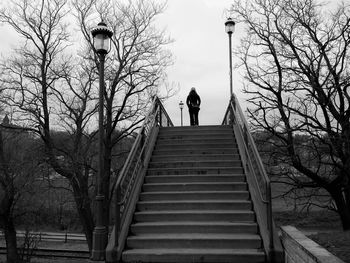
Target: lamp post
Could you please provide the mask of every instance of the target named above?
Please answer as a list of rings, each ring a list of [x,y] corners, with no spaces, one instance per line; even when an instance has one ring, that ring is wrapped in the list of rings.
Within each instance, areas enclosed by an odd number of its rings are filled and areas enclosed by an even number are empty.
[[[181,113],[181,126],[183,126],[183,113],[184,103],[181,101],[180,100],[179,106]]]
[[[108,232],[107,226],[104,224],[103,213],[103,209],[105,198],[103,191],[104,163],[104,130],[103,126],[104,106],[104,93],[105,89],[104,82],[104,68],[105,56],[110,50],[110,40],[113,34],[113,33],[104,22],[100,22],[91,32],[93,39],[94,48],[99,58],[99,103],[98,107],[99,115],[98,127],[99,131],[99,136],[98,140],[99,146],[99,166],[97,180],[97,194],[95,199],[96,203],[96,207],[95,211],[96,215],[96,224],[93,233],[93,243],[91,257],[92,260],[105,260],[105,249],[107,244]]]
[[[230,95],[232,99],[233,93],[233,88],[232,71],[232,42],[231,44],[232,35],[235,29],[235,22],[230,18],[229,17],[225,23],[225,29],[227,34],[228,32],[229,40],[229,54],[230,76]]]

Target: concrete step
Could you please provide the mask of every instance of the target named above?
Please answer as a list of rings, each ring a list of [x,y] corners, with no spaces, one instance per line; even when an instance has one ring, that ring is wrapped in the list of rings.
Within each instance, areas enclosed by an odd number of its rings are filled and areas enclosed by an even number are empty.
[[[261,239],[259,235],[253,234],[193,234],[195,233],[185,234],[180,233],[178,234],[146,234],[142,235],[130,236],[127,239],[127,247],[132,248],[144,249],[147,248],[212,248],[227,248],[225,249],[233,248],[237,249],[242,248],[256,249],[261,248]]]
[[[218,143],[214,141],[201,141],[197,143],[183,143],[179,142],[165,143],[156,143],[155,148],[155,150],[172,149],[195,149],[199,150],[217,148],[226,149],[224,148],[233,149],[237,149],[238,147],[236,143],[232,142],[222,142]]]
[[[222,210],[224,211],[218,210],[213,211],[211,210],[198,210],[194,211],[184,210],[173,211],[169,210],[170,211],[147,211],[135,212],[134,217],[135,222],[146,222],[177,221],[191,221],[204,222],[217,221],[240,222],[255,222],[255,215],[253,211],[241,210],[230,211]]]
[[[219,175],[213,174],[215,175],[168,175],[146,176],[145,179],[145,183],[171,183],[200,182],[245,182],[245,175],[229,175],[231,174],[225,175],[226,174]]]
[[[237,154],[199,154],[185,155],[181,154],[183,155],[160,155],[152,156],[151,161],[151,162],[172,161],[190,161],[188,160],[195,161],[207,161],[205,160],[214,161],[218,161],[216,160],[225,161],[235,161],[240,160],[240,156]]]
[[[172,139],[177,140],[186,139],[184,140],[193,139],[200,139],[204,140],[209,139],[213,139],[217,138],[220,139],[224,139],[235,140],[235,137],[233,131],[194,131],[190,133],[186,132],[178,131],[180,132],[162,132],[160,131],[157,136],[157,140],[167,140]]]
[[[137,211],[152,211],[173,210],[251,210],[252,206],[251,202],[247,200],[197,200],[167,201],[160,200],[156,201],[139,201],[137,204]]]
[[[154,149],[153,154],[152,152],[153,157],[156,157],[160,155],[163,156],[192,155],[203,155],[224,154],[239,154],[239,152],[238,148],[232,148],[234,147],[228,148],[218,148],[220,147],[214,148],[186,148],[181,149],[179,148],[175,149],[171,148],[169,149],[162,147],[158,148],[160,149]]]
[[[175,131],[165,132],[159,131],[157,139],[159,140],[164,139],[171,138],[175,138],[179,139],[182,138],[186,139],[191,138],[197,139],[195,138],[200,138],[204,139],[209,138],[214,138],[219,137],[226,138],[235,139],[233,131],[228,130],[224,131],[207,131],[203,130],[205,131],[194,131],[190,132],[182,131]]]
[[[228,222],[201,222],[185,221],[173,222],[145,222],[135,223],[131,225],[131,233],[134,235],[144,234],[161,233],[165,234],[166,233],[219,233],[217,234],[244,233],[257,234],[258,228],[256,223]]]
[[[266,261],[265,255],[262,249],[262,242],[252,204],[232,127],[219,125],[215,126],[161,127],[142,188],[126,242],[126,249],[122,255],[122,261],[127,262],[184,262],[188,263],[199,262],[261,263]]]
[[[161,127],[160,130],[162,132],[170,132],[177,131],[175,132],[183,131],[187,133],[190,133],[196,131],[232,131],[232,127],[228,125],[202,125],[198,126],[181,126],[165,127]]]
[[[219,144],[217,145],[226,144],[237,145],[237,144],[233,137],[229,138],[217,138],[210,136],[205,137],[207,138],[197,138],[197,137],[185,139],[163,139],[157,140],[156,145],[158,146],[166,144],[166,145],[171,144],[184,144],[189,145],[187,144],[192,144],[196,145],[205,143],[208,144]]]
[[[157,162],[153,162],[149,163],[149,168],[178,168],[199,167],[239,167],[242,165],[240,160],[232,161],[234,160],[224,161],[213,161],[209,160],[201,161],[192,161],[194,160],[181,161],[173,160],[175,161]]]
[[[172,248],[170,249],[131,249],[123,252],[122,257],[123,262],[157,262],[162,263],[166,262],[175,263],[191,263],[195,262],[222,263],[265,263],[265,253],[260,249],[214,249],[210,248],[202,249],[196,249],[180,248],[178,249]]]
[[[164,133],[160,132],[158,138],[157,136],[157,140],[161,141],[162,140],[205,140],[209,139],[213,140],[220,139],[234,140],[234,135],[232,131],[228,131],[230,132],[216,133],[208,133],[204,134],[200,133],[195,134],[189,133],[175,133],[177,132],[169,133]]]
[[[232,191],[242,191],[247,190],[247,184],[244,182],[232,182],[228,183],[224,182],[220,182],[216,183],[212,182],[192,182],[188,183],[147,183],[143,185],[143,192],[154,192],[177,191]]]
[[[149,168],[147,171],[147,175],[177,175],[196,174],[243,174],[244,171],[242,167],[179,167],[177,168]]]
[[[210,200],[220,200],[224,199],[237,200],[249,200],[249,193],[246,189],[245,191],[194,191],[188,192],[180,191],[146,192],[140,192],[140,200],[145,201],[150,200],[201,200],[205,199]]]
[[[168,139],[202,139],[204,140],[208,138],[229,138],[235,140],[234,134],[233,131],[194,131],[189,133],[189,132],[180,131],[170,132],[164,132],[160,131],[158,134],[157,140]]]

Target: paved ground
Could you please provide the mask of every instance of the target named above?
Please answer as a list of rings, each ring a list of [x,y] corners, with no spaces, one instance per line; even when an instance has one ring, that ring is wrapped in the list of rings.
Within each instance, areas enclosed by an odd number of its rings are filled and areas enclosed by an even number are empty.
[[[82,263],[89,262],[93,263],[92,261],[82,260],[63,259],[52,259],[44,258],[40,259],[36,258],[33,258],[31,261],[31,263]],[[6,257],[4,255],[0,255],[0,263],[5,263],[6,261]],[[95,260],[94,262],[96,262]]]

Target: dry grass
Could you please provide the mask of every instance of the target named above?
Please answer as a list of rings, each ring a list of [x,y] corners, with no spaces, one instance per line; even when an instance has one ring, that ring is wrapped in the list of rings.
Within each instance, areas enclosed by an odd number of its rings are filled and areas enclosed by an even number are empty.
[[[350,231],[345,232],[341,231],[337,231],[333,232],[328,232],[322,233],[322,232],[312,235],[308,236],[312,239],[319,244],[325,248],[333,254],[337,256],[345,262],[350,263]]]
[[[328,229],[332,230],[336,229],[337,230],[341,230],[342,228],[340,220],[338,215],[334,212],[327,210],[321,210],[319,211],[311,211],[307,213],[306,212],[300,213],[292,211],[274,211],[274,217],[275,221],[278,226],[288,225],[292,225],[298,228],[309,230],[324,230]]]

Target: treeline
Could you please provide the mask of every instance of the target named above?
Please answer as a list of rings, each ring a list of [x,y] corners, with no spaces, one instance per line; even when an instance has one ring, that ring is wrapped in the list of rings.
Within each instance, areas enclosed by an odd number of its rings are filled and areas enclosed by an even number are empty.
[[[0,125],[2,162],[1,164],[2,172],[0,176],[0,182],[7,181],[13,188],[15,198],[11,209],[7,209],[8,212],[7,217],[13,217],[16,228],[21,230],[40,231],[60,231],[65,230],[81,232],[83,231],[78,215],[73,191],[69,181],[56,172],[47,162],[42,141],[35,134],[26,131],[20,127],[9,123],[5,124]],[[132,146],[134,140],[133,136],[123,138],[113,152],[113,176],[117,176]],[[92,203],[95,194],[97,158],[95,150],[91,154],[92,162],[88,177],[90,200]],[[67,132],[57,131],[52,131],[53,139],[68,149],[71,142],[70,136]],[[65,157],[57,151],[57,158],[65,162]],[[1,191],[0,199],[4,204],[5,192]],[[92,149],[97,147],[97,142],[94,138]],[[8,173],[6,177],[3,168]],[[2,215],[4,211],[0,210]]]
[[[170,95],[169,89],[161,90],[166,80],[165,70],[172,62],[172,55],[166,46],[172,41],[162,29],[156,27],[156,18],[165,10],[165,3],[150,1],[64,0],[47,1],[41,0],[8,0],[0,11],[0,23],[12,29],[18,40],[12,50],[3,55],[0,61],[0,107],[3,112],[8,112],[11,121],[5,123],[15,125],[24,133],[17,137],[18,143],[10,140],[0,140],[4,145],[0,158],[0,227],[4,230],[7,249],[7,259],[9,263],[18,262],[16,236],[16,220],[12,215],[24,189],[28,194],[23,200],[27,203],[20,206],[40,211],[34,207],[38,201],[43,201],[44,207],[56,204],[47,200],[39,185],[45,190],[49,186],[65,196],[71,196],[69,200],[58,201],[58,224],[66,224],[62,221],[67,207],[75,207],[75,217],[79,222],[91,252],[93,232],[95,226],[94,207],[96,163],[97,148],[96,139],[99,132],[97,125],[98,116],[99,72],[100,61],[93,44],[91,31],[99,22],[104,21],[113,32],[109,53],[106,57],[103,87],[104,93],[103,140],[104,172],[102,176],[103,208],[103,226],[108,227],[116,177],[122,162],[125,149],[123,145],[139,129],[154,96],[164,99]],[[11,161],[6,147],[17,150],[16,158]],[[52,178],[51,182],[37,180],[38,173]],[[38,191],[43,195],[35,201],[34,195]],[[61,178],[64,183],[60,184],[56,178]],[[75,206],[70,206],[73,199]]]

